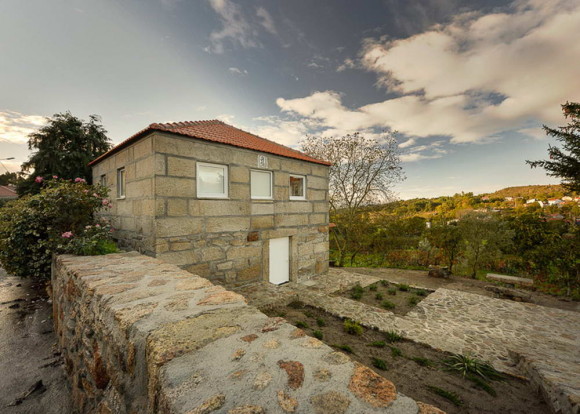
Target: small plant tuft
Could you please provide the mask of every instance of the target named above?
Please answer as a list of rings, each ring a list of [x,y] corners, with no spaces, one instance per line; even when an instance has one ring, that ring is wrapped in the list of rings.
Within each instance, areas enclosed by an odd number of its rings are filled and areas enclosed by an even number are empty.
[[[383,360],[378,358],[373,357],[372,360],[372,365],[377,368],[383,370],[388,370],[388,367],[386,361]]]
[[[278,317],[284,317],[286,316],[286,312],[280,311],[281,312],[277,312],[276,315]]]
[[[363,334],[364,330],[362,326],[356,322],[348,319],[347,318],[344,322],[344,330],[349,334],[357,336],[361,336]]]
[[[382,341],[375,341],[370,343],[367,345],[374,347],[380,348],[384,348],[386,346],[386,342]]]
[[[486,380],[503,380],[505,377],[494,368],[489,363],[468,355],[454,354],[443,361],[444,365],[447,370],[459,373],[465,377],[468,375],[478,376]]]
[[[404,292],[408,292],[410,290],[410,286],[407,284],[400,284],[398,287],[399,290]]]
[[[318,318],[317,317],[316,322],[319,327],[323,327],[326,326],[326,322],[322,318]]]
[[[381,280],[380,282],[382,286],[388,286],[389,284],[390,283],[386,280]]]
[[[480,377],[471,374],[466,376],[466,378],[472,382],[473,382],[476,387],[481,389],[493,396],[497,396],[497,392],[495,390],[487,381]]]
[[[297,321],[295,325],[297,327],[302,329],[306,329],[309,328],[309,325],[306,323],[302,321]]]
[[[397,293],[397,289],[395,288],[389,288],[388,291],[387,291],[389,295],[396,295]]]
[[[410,359],[419,365],[425,367],[429,367],[434,365],[433,361],[423,357],[410,357]]]
[[[314,330],[316,331],[312,331],[314,332],[312,333],[315,338],[321,340],[323,339],[323,335],[322,331],[318,330]]]
[[[411,306],[415,306],[420,302],[420,298],[417,296],[414,295],[408,298],[408,304]]]
[[[395,331],[386,331],[385,333],[385,337],[388,342],[396,342],[404,340],[404,337]]]
[[[423,297],[427,296],[428,292],[422,289],[417,289],[415,292],[416,295],[422,297]]]
[[[399,348],[392,346],[391,347],[391,356],[394,358],[398,357],[403,356],[402,350]]]
[[[377,285],[373,284],[374,285],[370,285],[369,288],[370,291],[377,291],[378,287]]]
[[[310,318],[314,318],[314,314],[310,311],[305,311],[304,314],[305,316]]]
[[[376,293],[375,298],[377,300],[383,300],[384,297],[382,293]]]
[[[394,303],[387,300],[383,300],[385,301],[381,302],[381,306],[386,309],[393,309],[395,308],[395,304]]]
[[[352,299],[359,300],[362,298],[364,292],[364,288],[359,284],[357,283],[351,290],[350,295]]]
[[[345,352],[350,354],[354,354],[354,350],[348,345],[342,345],[334,344],[332,346]]]
[[[432,392],[446,399],[456,406],[459,407],[463,405],[463,402],[461,398],[456,393],[451,391],[445,390],[441,388],[433,386],[428,386],[427,388]]]

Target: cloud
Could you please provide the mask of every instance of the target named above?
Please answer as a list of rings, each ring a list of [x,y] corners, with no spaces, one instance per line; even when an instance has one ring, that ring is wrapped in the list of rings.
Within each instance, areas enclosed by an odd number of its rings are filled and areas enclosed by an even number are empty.
[[[7,142],[19,144],[24,144],[28,142],[28,135],[35,131],[46,123],[46,117],[34,115],[26,115],[13,111],[0,111],[0,142]]]
[[[427,159],[435,159],[440,158],[449,153],[449,150],[442,148],[445,143],[443,140],[439,140],[426,144],[414,146],[401,155],[401,161],[406,162],[414,162]],[[399,145],[399,148],[406,148],[414,145],[416,139],[412,138],[407,141]]]
[[[273,19],[266,9],[262,7],[257,8],[255,15],[248,14],[246,8],[242,8],[237,4],[230,0],[209,0],[210,5],[220,18],[221,29],[212,31],[210,35],[210,45],[204,48],[205,52],[220,54],[225,52],[227,43],[244,48],[250,48],[263,47],[259,39],[259,27],[272,34],[277,34]]]
[[[341,72],[346,70],[349,69],[356,68],[356,64],[354,60],[350,58],[346,58],[343,62],[343,63],[338,66],[336,70],[337,72]]]
[[[266,9],[262,7],[258,7],[256,14],[261,20],[260,24],[269,32],[274,35],[278,34],[277,33],[276,27],[275,27],[273,18],[270,14]]]
[[[399,144],[398,147],[401,148],[406,148],[415,144],[416,143],[416,139],[415,138],[411,138],[406,141]]]
[[[277,98],[276,103],[284,114],[317,121],[328,130],[350,131],[376,129],[396,130],[410,137],[419,138],[438,136],[448,137],[452,143],[478,143],[492,141],[504,132],[521,130],[533,123],[557,124],[562,121],[560,104],[568,100],[580,99],[580,77],[577,72],[580,59],[580,42],[569,41],[580,36],[580,3],[569,0],[557,0],[550,2],[539,0],[517,0],[509,8],[508,12],[483,15],[474,13],[458,15],[450,24],[436,26],[422,33],[401,40],[367,39],[363,45],[359,64],[377,75],[378,85],[386,88],[396,97],[354,108],[345,107],[340,91],[317,91],[308,96],[294,99]],[[407,155],[408,160],[439,156],[435,154]]]
[[[244,69],[240,69],[236,67],[230,67],[228,68],[229,72],[230,72],[237,75],[247,75],[248,73],[248,71]]]

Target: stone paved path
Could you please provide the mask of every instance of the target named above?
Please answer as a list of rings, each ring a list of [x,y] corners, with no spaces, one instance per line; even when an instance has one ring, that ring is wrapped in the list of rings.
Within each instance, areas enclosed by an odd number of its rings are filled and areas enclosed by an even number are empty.
[[[501,371],[530,378],[542,387],[555,409],[560,409],[564,412],[577,412],[580,407],[580,313],[530,304],[491,298],[471,293],[440,288],[423,300],[413,311],[402,317],[385,310],[373,307],[332,293],[349,287],[357,283],[366,286],[380,280],[375,277],[352,273],[332,268],[329,273],[305,284],[291,283],[281,287],[265,284],[251,286],[240,289],[253,305],[260,307],[286,303],[298,299],[308,304],[325,310],[337,316],[357,320],[362,324],[382,331],[397,330],[409,339],[449,352],[473,355],[488,361]]]

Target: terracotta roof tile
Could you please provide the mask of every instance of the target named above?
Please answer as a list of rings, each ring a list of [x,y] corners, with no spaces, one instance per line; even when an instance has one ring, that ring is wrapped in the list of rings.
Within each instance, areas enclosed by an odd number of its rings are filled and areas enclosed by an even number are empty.
[[[239,129],[218,120],[207,120],[203,121],[192,121],[168,123],[154,123],[119,144],[109,151],[89,163],[89,165],[93,165],[133,143],[149,133],[153,131],[162,131],[197,139],[219,143],[296,159],[324,165],[331,165],[328,162],[316,159],[298,151],[258,136]]]
[[[17,197],[17,195],[16,191],[11,188],[7,186],[0,186],[0,198],[4,198]]]

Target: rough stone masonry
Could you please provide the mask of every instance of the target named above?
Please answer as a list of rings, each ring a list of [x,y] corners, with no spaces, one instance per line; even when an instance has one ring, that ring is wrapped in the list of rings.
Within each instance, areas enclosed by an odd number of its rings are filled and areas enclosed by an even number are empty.
[[[137,253],[122,253],[89,257],[61,256],[55,259],[52,276],[54,321],[71,383],[74,406],[81,413],[182,413],[193,414],[226,413],[230,414],[269,413],[383,413],[412,414],[443,413],[436,408],[413,400],[397,392],[393,383],[285,322],[282,318],[270,318],[245,303],[245,298],[177,267]]]

